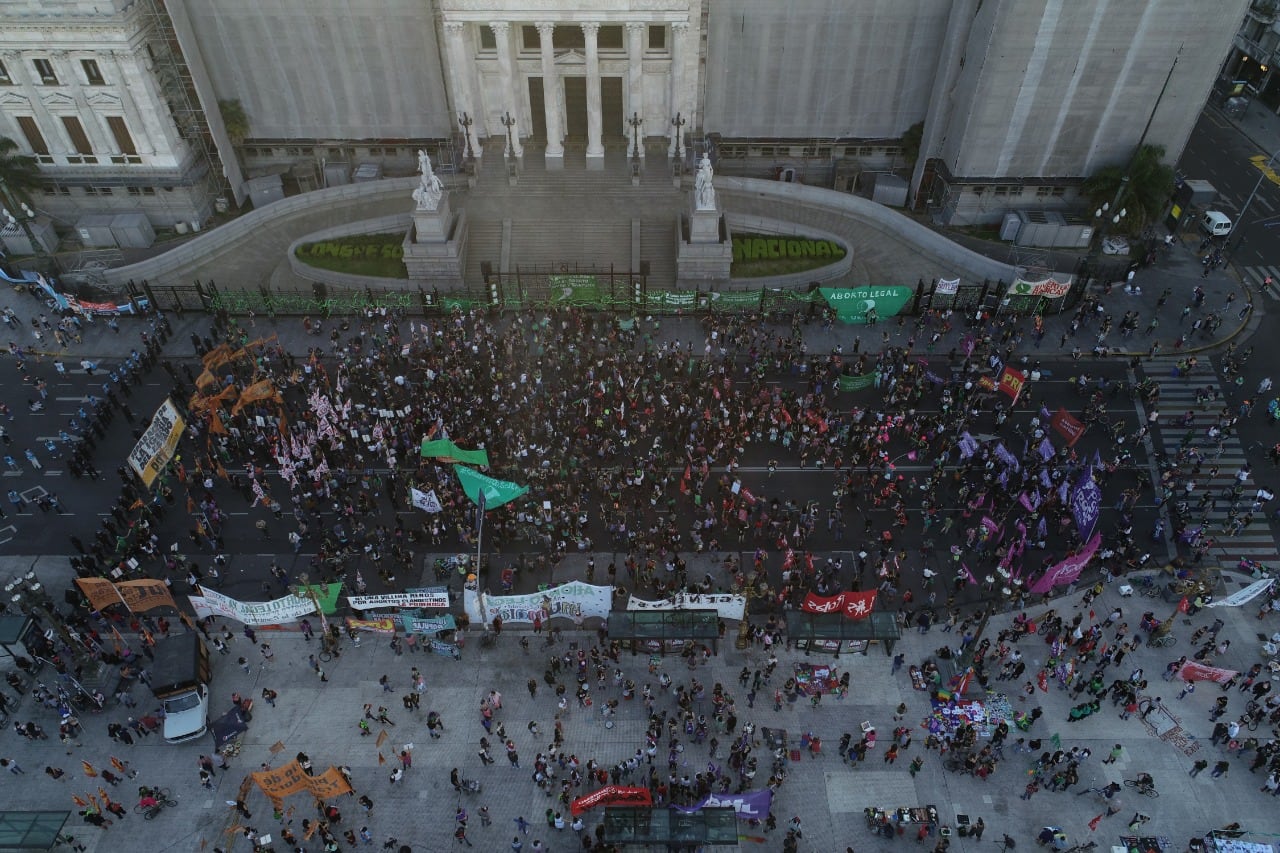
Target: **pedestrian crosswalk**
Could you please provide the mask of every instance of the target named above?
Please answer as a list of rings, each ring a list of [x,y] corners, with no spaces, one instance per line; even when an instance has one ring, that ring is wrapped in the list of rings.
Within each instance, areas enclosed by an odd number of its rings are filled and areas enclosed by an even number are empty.
[[[1261,288],[1262,284],[1269,276],[1273,283],[1263,291],[1269,299],[1280,301],[1280,269],[1276,266],[1268,266],[1258,265],[1241,267],[1245,285],[1251,292]]]
[[[1205,533],[1216,541],[1216,547],[1205,557],[1219,563],[1225,568],[1235,569],[1242,559],[1274,562],[1277,558],[1276,542],[1270,528],[1268,511],[1276,509],[1274,504],[1253,513],[1253,520],[1248,526],[1230,534],[1227,529],[1230,502],[1222,498],[1200,510],[1196,508],[1205,493],[1217,496],[1232,488],[1238,471],[1248,462],[1245,446],[1235,433],[1223,442],[1220,454],[1216,442],[1206,434],[1225,404],[1233,407],[1237,404],[1221,396],[1223,390],[1217,378],[1202,364],[1190,375],[1173,376],[1178,357],[1160,357],[1146,362],[1146,374],[1160,383],[1159,407],[1161,415],[1153,432],[1153,442],[1171,459],[1176,458],[1186,437],[1193,436],[1193,446],[1204,455],[1204,462],[1193,493],[1189,498],[1188,528],[1193,529],[1205,518]],[[1237,513],[1240,518],[1247,514],[1261,484],[1254,475],[1246,481]],[[1218,389],[1220,396],[1206,405],[1196,402],[1196,392],[1208,388]],[[1260,457],[1251,462],[1255,475],[1262,471]],[[1182,423],[1188,411],[1194,415],[1187,426]],[[1219,469],[1214,476],[1208,476],[1214,465]]]

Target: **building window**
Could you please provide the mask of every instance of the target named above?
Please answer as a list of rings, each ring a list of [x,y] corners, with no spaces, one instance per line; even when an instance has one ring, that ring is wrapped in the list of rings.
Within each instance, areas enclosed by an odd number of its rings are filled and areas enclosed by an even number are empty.
[[[483,51],[496,51],[497,46],[495,33],[491,27],[487,25],[480,25],[479,30],[480,49]]]
[[[82,155],[89,155],[93,153],[91,144],[78,117],[72,116],[62,116],[61,120],[76,153]]]
[[[106,186],[86,186],[85,191],[86,195],[93,196],[109,196],[113,195],[113,188]]]
[[[51,61],[47,59],[33,59],[33,65],[37,75],[40,79],[43,85],[58,85],[58,80]]]
[[[556,50],[585,50],[585,35],[580,26],[557,26],[553,31],[553,45]]]
[[[133,156],[137,155],[136,147],[123,117],[115,116],[107,116],[106,121],[111,131],[118,149],[124,155]]]
[[[148,197],[153,196],[157,193],[154,187],[142,187],[130,186],[126,188],[128,196],[137,197]]]
[[[523,50],[528,51],[536,51],[540,50],[540,35],[536,26],[528,25],[522,25],[521,32]]]
[[[89,86],[100,86],[106,84],[96,61],[91,59],[85,59],[80,62]]]
[[[620,51],[624,49],[624,28],[620,25],[601,25],[598,31],[597,40],[598,48],[602,50],[611,50]]]
[[[666,50],[667,44],[666,36],[667,30],[665,26],[661,25],[652,25],[648,27],[648,49],[654,51],[661,51]]]
[[[37,156],[48,156],[50,152],[47,144],[34,118],[30,116],[17,116],[17,121],[20,129],[26,139],[29,149]]]
[[[0,85],[12,85],[13,82],[7,69],[1,61],[0,63]]]

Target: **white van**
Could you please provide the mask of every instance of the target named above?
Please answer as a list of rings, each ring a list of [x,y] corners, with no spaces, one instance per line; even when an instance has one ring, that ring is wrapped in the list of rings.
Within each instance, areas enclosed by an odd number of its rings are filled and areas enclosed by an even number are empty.
[[[1225,236],[1231,233],[1232,227],[1232,220],[1221,212],[1211,210],[1205,212],[1200,222],[1201,229],[1211,237]]]

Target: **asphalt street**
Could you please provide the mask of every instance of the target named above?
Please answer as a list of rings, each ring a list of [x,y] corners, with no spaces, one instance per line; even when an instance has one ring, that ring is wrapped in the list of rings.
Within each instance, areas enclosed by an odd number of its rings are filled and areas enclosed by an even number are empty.
[[[1249,464],[1249,489],[1280,486],[1269,452],[1280,439],[1259,383],[1280,380],[1268,313],[1275,295],[1258,296],[1259,273],[1280,263],[1260,215],[1280,203],[1274,184],[1264,180],[1236,256],[1244,280],[1219,270],[1203,278],[1191,235],[1136,276],[1141,294],[1095,291],[1100,309],[1075,332],[1072,311],[1049,315],[1039,341],[1025,319],[1012,364],[1040,372],[1003,425],[989,407],[974,423],[979,438],[998,437],[1020,453],[1043,413],[1064,408],[1080,418],[1095,394],[1102,405],[1073,451],[1081,461],[1128,452],[1105,490],[1101,530],[1118,543],[1127,524],[1149,571],[1192,549],[1172,536],[1172,508],[1212,540],[1200,561],[1225,570],[1215,594],[1226,595],[1249,583],[1241,558],[1275,564],[1275,525],[1265,511],[1240,528],[1227,499],[1200,506],[1188,494],[1160,500],[1144,482],[1158,482],[1168,462],[1189,446],[1202,454],[1198,493],[1221,494]],[[378,675],[392,673],[403,691],[409,665],[375,638],[345,652],[321,684],[306,662],[310,649],[299,634],[273,635],[278,661],[241,668],[215,654],[215,707],[226,707],[232,691],[256,697],[265,686],[281,693],[279,708],[260,707],[241,756],[210,792],[198,787],[195,758],[210,745],[167,746],[150,737],[130,749],[140,777],[180,791],[181,804],[136,834],[133,815],[108,832],[74,824],[75,835],[97,850],[249,849],[229,831],[245,824],[223,805],[236,797],[243,771],[305,750],[321,765],[347,764],[378,806],[368,819],[377,844],[390,834],[422,851],[453,849],[448,769],[461,765],[485,777],[485,796],[464,802],[473,815],[470,837],[480,849],[508,850],[507,830],[518,815],[538,824],[546,803],[525,773],[476,766],[477,723],[468,717],[486,691],[501,684],[512,704],[506,718],[529,759],[540,746],[525,726],[533,718],[549,729],[553,712],[544,698],[524,700],[523,680],[541,677],[546,653],[523,652],[510,636],[491,651],[470,644],[461,663],[436,656],[420,660],[429,684],[423,706],[446,714],[445,740],[433,742],[419,726],[393,729],[376,749],[355,730],[360,705],[379,698]],[[1154,677],[1211,615],[1171,616],[1175,602],[1123,599],[1117,582],[1089,607],[1076,590],[1051,605],[1097,622],[1116,606],[1134,623],[1145,608],[1176,619],[1179,645],[1172,650],[1141,647],[1117,670],[1144,667],[1157,713],[1124,722],[1107,712],[1068,726],[1069,695],[1053,685],[1013,705],[1044,708],[1045,722],[1030,734],[1092,749],[1084,783],[1095,785],[1152,772],[1163,796],[1148,801],[1124,792],[1124,810],[1091,833],[1089,821],[1106,809],[1091,796],[1045,792],[1021,801],[1030,756],[1011,754],[985,783],[946,772],[933,752],[919,776],[886,762],[848,771],[833,754],[794,765],[776,800],[779,823],[803,815],[805,851],[892,846],[865,833],[863,807],[936,804],[943,824],[957,827],[959,815],[984,818],[990,835],[980,841],[951,835],[953,849],[976,850],[1006,832],[1028,847],[1041,825],[1062,825],[1073,842],[1116,843],[1133,811],[1151,816],[1148,833],[1181,847],[1190,836],[1239,818],[1263,836],[1280,830],[1243,758],[1224,779],[1187,775],[1192,761],[1222,751],[1209,740],[1213,685],[1180,700]],[[148,320],[121,318],[117,332],[100,322],[85,330],[83,345],[0,364],[4,466],[0,526],[0,580],[35,572],[58,595],[71,584],[72,537],[90,543],[120,492],[119,466],[178,377],[202,369],[191,337],[210,334],[207,316],[176,316],[159,364],[125,388],[110,375],[151,330]],[[734,478],[765,503],[813,508],[817,522],[806,549],[844,561],[840,582],[854,587],[876,582],[858,573],[855,554],[872,547],[896,516],[864,498],[842,499],[847,472],[818,467],[762,433],[737,458]],[[886,649],[872,645],[867,656],[845,655],[832,663],[853,675],[851,695],[806,708],[757,703],[751,722],[785,728],[793,742],[811,729],[830,745],[866,719],[889,741],[893,708],[905,701],[908,725],[925,725],[931,708],[903,671],[892,675]],[[223,593],[248,601],[277,593],[268,568],[278,562],[290,582],[315,572],[316,536],[294,553],[279,520],[220,478],[211,488],[225,512]],[[8,785],[15,808],[71,808],[70,794],[94,788],[75,765],[82,759],[101,769],[108,758],[105,724],[131,713],[115,705],[85,720],[86,734],[64,749],[54,741],[31,743],[5,728],[0,753],[20,760],[30,785]],[[926,370],[945,380],[960,366],[964,338],[982,331],[957,314],[948,333],[889,319],[876,330],[804,323],[801,334],[810,353],[853,353],[907,345]],[[895,529],[897,543],[913,552],[913,568],[947,567],[965,523],[945,533],[942,523],[966,511],[949,489],[935,500],[936,517],[926,522],[919,488],[936,462],[897,436],[885,464],[909,496],[906,526]],[[520,566],[515,592],[587,575],[588,555],[600,566],[620,562],[624,550],[593,512],[588,551],[570,553],[554,569],[533,569],[533,546],[489,539],[490,584],[504,567]],[[1241,203],[1257,179],[1256,148],[1208,116],[1194,136],[1183,169],[1198,156],[1228,202]],[[644,737],[640,709],[624,704],[613,729],[591,714],[572,714],[565,725],[570,748],[609,765],[627,757]],[[464,546],[450,537],[438,545],[415,544],[414,570],[388,581],[364,555],[347,560],[340,573],[350,589],[358,576],[372,593],[434,583],[433,560]],[[1233,645],[1217,664],[1242,670],[1260,659],[1260,642],[1276,628],[1246,608],[1229,612],[1225,634]],[[101,478],[72,477],[65,462],[95,400],[112,394],[120,400],[90,454]],[[321,364],[336,363],[328,341],[305,335],[299,318],[257,318],[253,331],[299,356],[325,342]],[[177,549],[204,567],[213,557],[188,539],[191,523],[181,495],[155,527],[157,550]],[[690,576],[728,585],[721,561],[730,552],[749,565],[757,542],[725,533],[715,553],[688,554]],[[695,318],[641,319],[641,328],[655,343],[702,349],[705,333]],[[742,667],[762,666],[762,652],[734,650],[731,633],[697,678],[731,685]],[[978,584],[958,583],[957,607],[1008,606],[988,567],[975,563]],[[959,637],[907,630],[898,649],[917,664]],[[687,519],[692,507],[676,504],[628,509],[629,528]],[[416,528],[427,520],[422,512],[382,499],[365,521]],[[14,342],[29,344],[28,319],[45,310],[27,294],[5,292],[0,300],[18,313]],[[388,784],[386,765],[410,741],[418,750],[409,785]],[[850,416],[882,406],[880,389],[839,393],[838,406]],[[1137,315],[1135,332],[1111,331],[1103,358],[1091,355],[1102,316],[1118,322],[1129,311]],[[57,714],[22,698],[15,715],[56,731]],[[805,379],[770,367],[766,379],[779,390],[803,393]],[[249,801],[260,833],[279,827],[256,792]],[[742,844],[780,850],[779,835],[751,828]],[[1222,415],[1240,419],[1219,446],[1205,436]],[[779,655],[781,670],[824,659],[789,650]],[[899,590],[927,600],[931,591],[914,571]],[[1104,767],[1097,762],[1117,739],[1126,747],[1122,762]],[[1140,489],[1127,523],[1117,506],[1125,489]],[[646,657],[623,658],[621,668],[643,680]],[[492,809],[494,828],[476,826],[475,811],[483,801]],[[783,555],[766,547],[770,577],[777,585]],[[1160,386],[1158,401],[1131,390],[1148,379]],[[1049,654],[1028,639],[1025,653],[1038,667]],[[678,679],[688,675],[677,658],[656,665]],[[345,806],[355,830],[366,820],[354,800]],[[930,395],[911,414],[929,415],[942,404]],[[269,463],[265,477],[280,496],[288,492]],[[994,617],[986,637],[1009,625],[1013,612]],[[39,772],[60,763],[68,774],[60,783]],[[557,834],[550,850],[573,850],[577,841]],[[1223,321],[1215,332],[1191,328],[1212,315]],[[565,638],[586,649],[595,637],[585,632]],[[1052,556],[1032,547],[1028,567]],[[293,818],[295,831],[309,809],[299,802]],[[910,755],[918,754],[926,732],[919,728]],[[155,577],[165,572],[157,561],[142,568]],[[1202,305],[1191,301],[1196,286],[1206,289]],[[173,575],[174,591],[186,592],[184,577]]]

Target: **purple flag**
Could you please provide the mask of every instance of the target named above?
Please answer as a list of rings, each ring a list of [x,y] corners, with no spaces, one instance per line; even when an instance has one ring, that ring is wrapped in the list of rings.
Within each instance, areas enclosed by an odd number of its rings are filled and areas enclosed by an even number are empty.
[[[1052,481],[1047,470],[1042,468],[1039,479],[1041,484],[1047,489],[1052,488]]]
[[[713,793],[703,800],[692,806],[686,807],[672,805],[671,808],[684,813],[693,813],[705,807],[732,807],[739,818],[762,820],[767,817],[771,809],[772,792],[767,789],[760,791],[750,791],[738,794],[719,794]]]
[[[1082,475],[1071,495],[1071,508],[1078,532],[1082,538],[1087,539],[1091,536],[1100,514],[1102,495],[1101,490],[1092,478],[1092,467],[1090,464]]]
[[[1044,438],[1039,446],[1038,450],[1043,460],[1048,460],[1052,458],[1055,452],[1051,442],[1046,438]]]
[[[1037,530],[1037,538],[1043,539],[1047,533],[1047,517],[1041,516]]]

